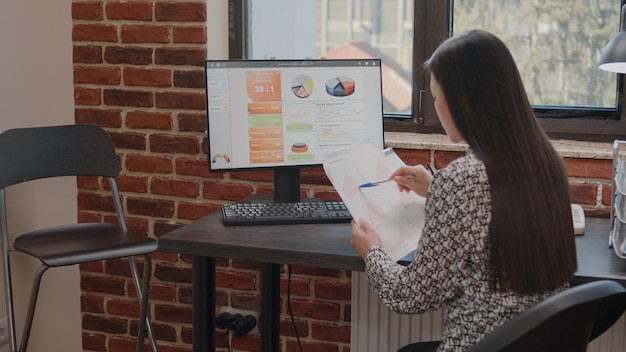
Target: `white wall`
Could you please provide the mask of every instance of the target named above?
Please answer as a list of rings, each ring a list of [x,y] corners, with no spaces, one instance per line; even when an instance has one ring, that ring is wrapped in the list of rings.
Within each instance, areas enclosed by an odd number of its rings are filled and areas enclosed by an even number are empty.
[[[7,0],[0,2],[0,102],[0,131],[15,127],[61,124],[70,124],[74,122],[71,26],[71,1]],[[44,277],[29,346],[29,352],[46,351],[81,351],[80,288],[78,266],[49,270]],[[25,187],[21,185],[8,191],[9,202],[18,202],[16,206],[9,209],[9,215],[16,218],[9,230],[10,234],[30,230],[51,223],[76,222],[76,185],[74,179],[61,179],[53,187],[47,182],[38,182],[33,186]],[[24,312],[32,274],[39,262],[16,256],[11,265],[17,274],[14,286],[18,299],[16,310],[18,314]],[[0,295],[0,316],[6,316],[4,284],[0,284],[2,288]],[[36,195],[44,200],[36,203],[27,203]],[[19,334],[21,334],[23,318],[17,318]],[[8,346],[3,346],[0,351],[8,351]]]
[[[71,1],[6,0],[0,3],[0,132],[10,128],[41,125],[74,124],[73,81],[71,27]],[[80,283],[78,266],[49,270],[44,277],[29,346],[29,352],[48,351],[81,351]],[[9,190],[9,202],[17,202],[16,206],[8,210],[10,215],[18,219],[9,228],[10,233],[23,232],[50,224],[75,221],[77,210],[75,196],[77,191],[74,179],[60,179],[61,184],[55,183],[53,187],[49,181],[38,182],[28,187],[21,185]],[[227,1],[208,1],[208,57],[212,59],[225,59],[228,54],[227,31]],[[14,285],[19,300],[16,306],[17,313],[23,313],[31,283],[31,273],[36,269],[38,262],[16,257],[11,266],[18,272]],[[0,283],[0,317],[6,315],[4,284]],[[43,201],[34,204],[27,202],[35,196],[42,197]],[[18,318],[18,331],[21,335],[23,319]],[[8,351],[8,346],[3,346],[0,352]]]

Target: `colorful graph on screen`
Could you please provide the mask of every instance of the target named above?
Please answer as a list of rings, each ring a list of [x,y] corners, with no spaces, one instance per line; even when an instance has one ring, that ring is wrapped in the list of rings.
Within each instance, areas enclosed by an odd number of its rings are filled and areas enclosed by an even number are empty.
[[[344,76],[338,76],[330,79],[325,82],[326,92],[330,95],[340,97],[348,96],[354,93],[356,85],[354,79]]]
[[[314,83],[312,78],[306,75],[298,75],[292,79],[291,84],[291,89],[293,93],[296,97],[302,98],[306,98],[310,96],[313,92],[314,87]]]

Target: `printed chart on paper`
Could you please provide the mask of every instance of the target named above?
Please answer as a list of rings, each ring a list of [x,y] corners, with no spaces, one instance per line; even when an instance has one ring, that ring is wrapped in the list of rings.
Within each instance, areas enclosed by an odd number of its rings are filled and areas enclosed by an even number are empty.
[[[425,198],[411,192],[400,192],[396,183],[392,182],[383,183],[373,187],[358,188],[361,184],[383,180],[387,179],[389,175],[404,164],[391,148],[381,150],[369,142],[364,142],[327,156],[324,163],[324,169],[331,182],[350,211],[354,219],[365,219],[376,229],[383,242],[383,248],[393,259],[397,261],[416,249],[424,224],[424,208]]]

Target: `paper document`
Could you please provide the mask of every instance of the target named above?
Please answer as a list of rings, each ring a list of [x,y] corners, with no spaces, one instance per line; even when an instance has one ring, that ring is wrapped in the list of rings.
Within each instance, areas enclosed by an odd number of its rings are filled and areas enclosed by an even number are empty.
[[[387,179],[389,175],[404,164],[391,148],[381,150],[369,142],[362,142],[349,148],[327,155],[323,165],[326,174],[344,202],[354,219],[365,219],[372,225],[382,239],[384,251],[397,261],[416,249],[424,224],[424,210],[425,198],[417,195],[413,192],[399,192],[396,182],[385,182],[372,187],[358,188],[361,184],[383,180]]]

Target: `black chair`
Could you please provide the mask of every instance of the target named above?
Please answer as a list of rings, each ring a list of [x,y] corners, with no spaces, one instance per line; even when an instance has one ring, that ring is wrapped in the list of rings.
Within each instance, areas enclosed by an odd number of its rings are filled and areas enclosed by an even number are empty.
[[[157,249],[157,240],[128,232],[121,201],[115,180],[120,170],[118,159],[110,136],[100,127],[93,125],[67,125],[60,126],[11,129],[0,134],[0,225],[10,346],[10,351],[26,351],[42,276],[48,268],[116,258],[128,258],[140,306],[137,352],[142,350],[144,338],[147,330],[152,350],[157,351],[156,341],[148,315],[148,297],[151,272],[151,262],[149,254]],[[112,201],[118,217],[118,224],[98,223],[85,223],[56,226],[18,235],[11,244],[9,240],[7,211],[6,188],[19,183],[58,176],[100,176],[108,179],[112,196]],[[20,252],[38,259],[42,263],[34,275],[20,346],[16,344],[15,314],[13,304],[14,295],[11,280],[10,255],[15,252]],[[134,256],[144,256],[143,277],[142,279]]]
[[[465,352],[551,352],[556,351],[585,352],[589,343],[610,328],[622,315],[626,308],[626,289],[616,282],[608,280],[602,280],[575,286],[550,297],[518,315],[470,348]],[[401,348],[398,352],[426,352],[435,351],[438,342],[426,342],[409,344]]]

